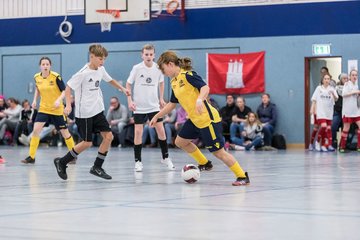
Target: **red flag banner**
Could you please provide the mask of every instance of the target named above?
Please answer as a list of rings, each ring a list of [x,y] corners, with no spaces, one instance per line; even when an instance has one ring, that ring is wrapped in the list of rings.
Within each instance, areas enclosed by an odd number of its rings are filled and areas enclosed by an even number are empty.
[[[209,84],[211,94],[240,94],[259,93],[264,92],[265,88],[264,83],[264,65],[265,51],[260,52],[241,54],[207,54],[207,72],[208,86]]]

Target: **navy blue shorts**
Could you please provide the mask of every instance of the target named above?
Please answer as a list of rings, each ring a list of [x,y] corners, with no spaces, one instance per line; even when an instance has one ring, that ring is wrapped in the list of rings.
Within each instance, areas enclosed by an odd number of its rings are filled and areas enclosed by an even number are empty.
[[[184,124],[178,135],[183,138],[188,139],[195,139],[200,137],[205,146],[210,152],[214,152],[220,150],[224,145],[224,139],[222,133],[222,126],[221,122],[216,123],[212,123],[207,127],[199,129],[190,121],[192,120],[187,120]]]
[[[35,119],[35,122],[40,122],[48,124],[53,124],[57,130],[63,129],[67,129],[67,124],[66,117],[63,115],[53,115],[45,113],[39,112],[38,112]]]
[[[108,122],[105,117],[103,112],[100,113],[90,118],[75,118],[75,122],[78,127],[78,131],[80,136],[84,141],[91,142],[92,140],[92,135],[93,133],[106,132],[111,132],[111,129]]]
[[[136,114],[134,113],[133,115],[135,124],[143,124],[147,122],[147,120],[151,120],[158,112],[153,112],[144,114],[136,113]],[[160,118],[156,121],[159,122],[160,122],[164,119]]]

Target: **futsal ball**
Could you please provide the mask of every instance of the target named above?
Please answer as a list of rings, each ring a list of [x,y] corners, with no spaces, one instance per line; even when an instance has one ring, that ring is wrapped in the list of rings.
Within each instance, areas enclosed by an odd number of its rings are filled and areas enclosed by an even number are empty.
[[[193,164],[187,164],[182,168],[181,175],[184,181],[188,183],[195,183],[200,177],[200,171],[197,166],[196,166]]]

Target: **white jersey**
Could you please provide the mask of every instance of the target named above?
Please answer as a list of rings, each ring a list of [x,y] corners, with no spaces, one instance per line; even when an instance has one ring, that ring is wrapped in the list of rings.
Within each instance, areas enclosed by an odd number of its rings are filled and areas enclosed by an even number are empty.
[[[87,63],[81,70],[71,77],[67,84],[70,88],[74,90],[75,94],[75,117],[80,118],[88,118],[92,117],[105,110],[104,109],[103,95],[100,88],[100,84],[101,80],[105,80],[107,82],[111,81],[112,79],[103,66],[102,66],[95,70],[89,68]]]
[[[333,118],[334,107],[335,100],[332,94],[333,92],[338,99],[338,95],[336,92],[335,88],[329,86],[326,88],[322,86],[318,86],[312,96],[311,100],[316,102],[316,115],[317,119],[321,119],[332,120]]]
[[[159,96],[159,84],[164,81],[164,77],[159,69],[157,64],[153,63],[152,67],[147,67],[143,61],[133,67],[127,80],[129,84],[133,85],[133,100],[136,106],[134,113],[138,113],[142,114],[160,111]]]
[[[357,105],[357,96],[356,94],[345,97],[343,97],[342,114],[342,116],[347,117],[359,117],[360,115],[360,109]],[[343,96],[351,93],[358,90],[359,89],[357,84],[355,84],[351,81],[347,81],[344,86],[342,92]]]

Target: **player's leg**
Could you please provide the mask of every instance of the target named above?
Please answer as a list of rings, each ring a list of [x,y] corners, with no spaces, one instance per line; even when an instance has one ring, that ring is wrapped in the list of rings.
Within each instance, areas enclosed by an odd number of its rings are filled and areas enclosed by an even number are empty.
[[[46,123],[49,119],[47,114],[42,113],[38,113],[36,117],[34,127],[32,132],[32,136],[30,142],[29,152],[29,156],[25,159],[20,162],[25,163],[35,163],[35,158],[36,152],[38,148],[40,142],[40,138],[39,136],[41,131]]]
[[[197,139],[200,135],[199,129],[189,120],[187,120],[179,132],[175,140],[175,145],[183,150],[189,154],[198,164],[201,171],[206,170],[208,171],[212,169],[212,164],[203,154],[196,145],[191,142],[192,139]]]
[[[222,135],[222,129],[221,122],[217,123],[213,123],[206,128],[200,129],[200,133],[203,140],[207,149],[216,157],[229,167],[236,177],[236,181],[232,183],[235,186],[246,185],[250,183],[248,175],[243,170],[240,165],[237,161],[234,156],[227,152],[224,148],[224,139]]]
[[[161,149],[162,157],[161,163],[165,164],[169,170],[173,171],[175,168],[173,164],[171,159],[169,158],[168,147],[166,139],[166,135],[162,117],[157,120],[157,123],[155,124],[155,128],[158,138],[159,144]],[[152,119],[152,117],[158,112],[151,114],[149,114],[149,118]]]
[[[55,158],[54,161],[59,177],[65,180],[67,179],[66,168],[68,163],[75,160],[81,152],[92,146],[92,139],[93,119],[91,118],[82,118],[80,119],[76,118],[76,123],[78,127],[79,134],[82,140],[82,141],[75,145],[73,149],[69,150],[69,152],[62,157],[60,158]]]
[[[343,120],[343,129],[341,135],[340,145],[339,150],[340,153],[344,153],[345,152],[346,144],[351,123],[350,119],[346,117],[344,117]]]
[[[360,152],[360,117],[359,117],[355,120],[357,120],[356,123],[358,127],[357,132],[357,152]]]
[[[57,130],[60,131],[60,132],[62,136],[65,140],[66,145],[68,149],[69,150],[73,149],[75,145],[73,138],[70,133],[67,126],[66,117],[64,116],[52,116],[53,120],[53,122]]]
[[[134,114],[134,123],[135,121],[134,128],[134,150],[135,164],[135,168],[134,168],[136,172],[141,172],[143,168],[141,156],[142,148],[142,137],[144,125],[144,123],[146,119],[146,114]]]

